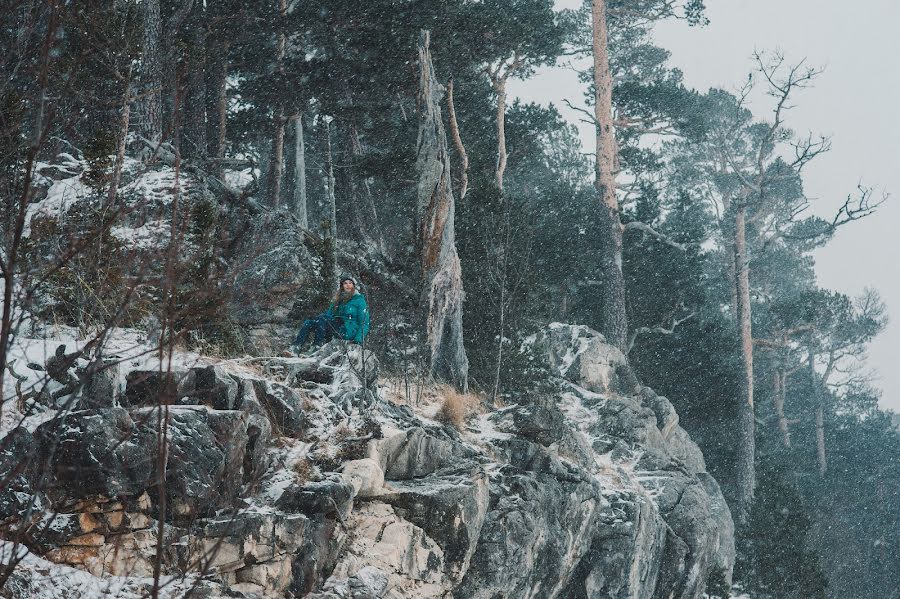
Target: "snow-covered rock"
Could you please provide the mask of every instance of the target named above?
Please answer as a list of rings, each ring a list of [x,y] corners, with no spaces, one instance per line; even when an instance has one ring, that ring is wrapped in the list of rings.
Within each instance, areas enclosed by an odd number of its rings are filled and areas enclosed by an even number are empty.
[[[322,598],[526,597],[530,598],[655,597],[699,598],[711,570],[731,571],[734,559],[733,522],[715,480],[706,473],[702,455],[681,427],[669,401],[637,383],[623,356],[590,329],[555,323],[533,342],[557,376],[557,389],[472,418],[461,431],[434,422],[426,409],[393,403],[377,387],[375,356],[338,340],[300,358],[251,357],[192,364],[177,360],[174,376],[162,376],[145,362],[122,360],[119,372],[86,389],[105,399],[78,401],[91,409],[63,412],[36,425],[34,435],[21,428],[0,440],[0,475],[10,474],[11,488],[0,492],[3,537],[24,542],[36,554],[99,576],[144,583],[158,559],[166,576],[206,576],[209,598],[227,592],[259,597],[304,596]],[[23,567],[15,580],[20,589],[39,588],[42,568]],[[17,469],[24,453],[39,457]]]

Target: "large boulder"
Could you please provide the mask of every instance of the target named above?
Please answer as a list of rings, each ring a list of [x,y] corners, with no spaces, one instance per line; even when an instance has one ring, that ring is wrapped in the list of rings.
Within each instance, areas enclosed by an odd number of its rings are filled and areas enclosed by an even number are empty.
[[[300,392],[288,386],[265,379],[257,379],[252,383],[257,398],[273,428],[278,434],[297,437],[302,436],[308,427],[309,421],[304,411],[303,400]]]
[[[168,515],[178,518],[189,518],[208,513],[231,503],[239,494],[242,483],[247,441],[247,416],[241,411],[211,411],[203,407],[171,406],[162,415],[159,408],[141,408],[130,411],[120,408],[72,413],[64,418],[41,425],[36,431],[52,478],[47,484],[47,492],[55,497],[84,498],[98,495],[108,497],[134,497],[154,488],[159,472],[159,439],[166,438],[165,488],[169,508]]]
[[[57,495],[78,498],[99,495],[110,497],[139,495],[148,488],[156,466],[157,457],[155,436],[148,429],[140,427],[125,408],[111,408],[103,410],[74,412],[63,418],[52,420],[38,427],[35,433],[45,457],[51,479],[48,491]]]
[[[302,318],[312,316],[302,312],[311,311],[322,300],[321,259],[312,239],[294,220],[280,212],[262,215],[245,223],[234,261],[243,266],[233,284],[229,308],[230,318],[247,332],[250,348],[258,355],[269,355],[289,344]]]
[[[449,437],[441,430],[428,431],[420,427],[415,427],[393,436],[378,441],[372,444],[373,450],[384,472],[385,480],[406,480],[425,476],[452,464],[458,464],[462,460],[470,460],[476,456],[474,451]]]
[[[0,487],[0,523],[10,519],[15,527],[17,519],[25,516],[30,512],[40,513],[44,505],[41,494],[37,490],[38,486],[37,482],[40,471],[39,446],[30,431],[18,426],[0,439],[0,479],[3,483]]]
[[[489,497],[487,475],[481,468],[468,463],[457,468],[440,471],[418,478],[391,482],[386,493],[379,495],[378,499],[394,506],[396,514],[423,529],[443,549],[445,572],[450,579],[457,580],[467,571],[478,541],[488,508]]]

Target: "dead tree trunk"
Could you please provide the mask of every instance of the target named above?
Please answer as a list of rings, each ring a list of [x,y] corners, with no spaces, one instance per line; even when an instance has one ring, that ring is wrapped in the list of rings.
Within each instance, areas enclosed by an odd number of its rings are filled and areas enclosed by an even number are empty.
[[[625,287],[622,269],[622,238],[623,234],[615,182],[617,150],[612,115],[612,80],[609,64],[605,0],[594,0],[592,8],[593,42],[593,70],[595,87],[596,150],[595,167],[595,185],[600,201],[599,219],[600,229],[601,268],[603,279],[601,294],[601,331],[608,341],[623,351],[627,351],[628,327],[625,305]]]
[[[440,109],[442,89],[435,75],[429,45],[431,36],[424,29],[420,34],[418,51],[420,74],[418,105],[419,113],[418,151],[416,164],[418,176],[418,245],[422,275],[422,305],[424,309],[425,327],[429,351],[429,370],[436,379],[452,384],[463,392],[467,391],[468,362],[463,343],[462,311],[464,294],[462,284],[461,267],[455,244],[454,218],[455,206],[451,183],[451,173],[447,141]]]
[[[294,209],[300,225],[303,229],[308,229],[309,225],[308,221],[305,156],[305,146],[302,115],[297,115],[294,119],[294,128],[295,136],[293,193],[292,193]]]
[[[506,99],[507,93],[506,88],[507,80],[504,76],[495,81],[494,89],[497,96],[496,119],[497,147],[497,157],[495,177],[497,187],[502,193],[504,182],[504,177],[508,158],[506,146],[505,127],[505,121]]]
[[[736,208],[734,223],[734,248],[735,279],[737,306],[737,325],[742,357],[743,369],[738,400],[738,438],[736,464],[737,512],[739,522],[744,523],[749,515],[755,488],[755,423],[753,373],[753,342],[752,337],[749,274],[746,243],[746,207],[741,205]]]
[[[142,96],[139,106],[141,135],[156,144],[160,141],[162,133],[162,106],[161,97],[163,81],[163,50],[161,46],[161,27],[160,4],[159,0],[148,0],[144,3],[141,69],[141,78]]]

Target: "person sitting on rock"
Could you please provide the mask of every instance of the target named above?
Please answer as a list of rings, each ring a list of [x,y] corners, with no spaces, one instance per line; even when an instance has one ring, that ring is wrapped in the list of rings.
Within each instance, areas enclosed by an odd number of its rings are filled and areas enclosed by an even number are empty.
[[[312,332],[314,332],[314,346],[320,346],[334,338],[339,338],[358,344],[362,344],[369,330],[369,314],[365,296],[358,291],[355,279],[349,275],[341,275],[340,284],[334,300],[326,311],[314,318],[305,320],[296,337],[291,347],[293,353],[298,354]]]

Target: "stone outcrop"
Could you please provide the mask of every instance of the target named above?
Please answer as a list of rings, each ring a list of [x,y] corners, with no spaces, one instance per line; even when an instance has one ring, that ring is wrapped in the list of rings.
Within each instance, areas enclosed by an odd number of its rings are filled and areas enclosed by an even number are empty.
[[[555,324],[534,340],[534,352],[545,356],[559,388],[470,418],[463,430],[442,426],[417,411],[388,401],[377,387],[378,364],[373,355],[336,341],[303,358],[251,358],[185,368],[164,377],[157,372],[125,371],[91,388],[98,397],[78,399],[80,409],[42,423],[32,434],[20,430],[0,440],[0,473],[10,484],[0,491],[0,531],[4,538],[22,541],[35,555],[100,576],[148,577],[158,561],[164,574],[203,578],[204,596],[351,598],[700,598],[710,572],[730,574],[734,558],[733,523],[716,481],[706,472],[702,454],[681,427],[669,401],[638,383],[620,352],[586,327]],[[34,589],[40,568],[16,573],[14,588]]]

